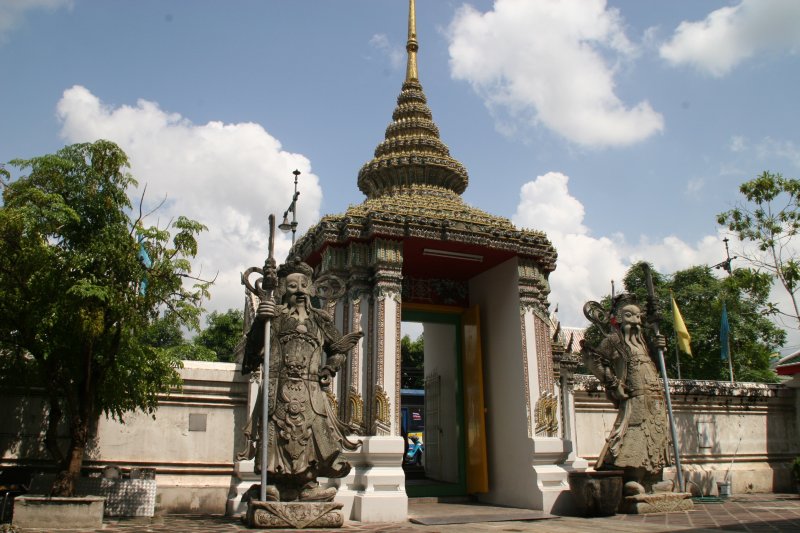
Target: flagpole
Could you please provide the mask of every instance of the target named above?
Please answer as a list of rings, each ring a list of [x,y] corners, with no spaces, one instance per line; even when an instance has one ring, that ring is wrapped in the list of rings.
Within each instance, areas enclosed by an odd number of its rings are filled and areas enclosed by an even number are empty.
[[[670,395],[669,384],[664,358],[663,349],[659,346],[657,350],[659,366],[664,386],[666,402],[676,468],[676,475],[680,491],[683,492],[685,488],[680,458],[676,431]],[[647,289],[648,291],[648,306],[655,317],[656,306],[655,293],[650,268],[648,264],[644,262],[643,267],[645,271]],[[657,319],[653,324],[655,336],[660,336]]]
[[[729,366],[730,382],[733,383],[734,381],[734,377],[732,363],[732,355],[730,349],[730,333],[726,339],[727,343],[727,347],[728,359]]]

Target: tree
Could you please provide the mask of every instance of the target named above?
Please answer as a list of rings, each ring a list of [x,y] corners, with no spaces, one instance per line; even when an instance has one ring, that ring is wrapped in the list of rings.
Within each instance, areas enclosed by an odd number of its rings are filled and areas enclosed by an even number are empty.
[[[401,338],[401,387],[411,389],[420,389],[424,388],[424,339],[422,334],[413,342],[408,334]]]
[[[793,312],[788,312],[771,303],[767,306],[768,311],[793,318],[800,326],[800,311],[797,300],[797,292],[800,287],[800,263],[797,250],[793,242],[800,228],[800,180],[765,171],[754,179],[743,183],[739,190],[746,199],[746,203],[739,203],[736,207],[717,216],[717,222],[736,234],[740,241],[748,241],[756,244],[757,250],[754,254],[742,250],[741,254],[758,272],[766,272],[778,280],[790,298]]]
[[[180,323],[172,316],[159,316],[150,323],[142,337],[143,342],[155,348],[165,350],[172,359],[185,360],[218,361],[217,354],[206,347],[193,342],[188,342],[183,335]]]
[[[735,376],[738,381],[774,382],[778,379],[770,367],[771,358],[784,342],[786,334],[764,315],[771,283],[770,277],[749,269],[734,269],[731,276],[722,279],[716,278],[708,265],[689,267],[668,276],[652,271],[658,310],[660,332],[669,341],[666,356],[669,376],[676,377],[677,371],[674,342],[674,327],[671,300],[673,293],[692,339],[691,343],[692,355],[680,355],[681,375],[687,379],[728,379],[727,364],[720,359],[720,321],[723,301],[727,308],[731,332],[731,352]],[[637,263],[629,269],[623,281],[626,291],[636,294],[641,304],[647,302],[647,291],[644,276],[643,263]]]
[[[740,381],[775,382],[777,377],[770,367],[771,358],[785,341],[786,333],[765,316],[771,283],[771,276],[748,269],[735,269],[730,276],[723,279],[716,278],[710,266],[701,265],[688,268],[667,276],[651,269],[655,293],[659,330],[667,340],[667,349],[664,357],[669,377],[677,377],[677,359],[675,355],[675,335],[671,300],[673,293],[692,339],[692,355],[680,354],[681,377],[685,379],[728,380],[728,366],[720,357],[720,319],[722,315],[722,302],[726,304],[731,332],[731,351],[735,378]],[[647,295],[643,263],[631,265],[623,280],[625,291],[635,294],[640,303],[646,307]],[[590,344],[599,342],[603,335],[592,325],[585,336]],[[608,296],[601,302],[607,309],[611,300]]]
[[[212,312],[206,317],[208,326],[194,339],[194,344],[207,349],[214,354],[216,360],[227,362],[233,361],[235,349],[243,336],[243,311],[230,309],[224,313]]]
[[[192,277],[189,259],[197,254],[196,235],[206,228],[198,222],[180,216],[168,227],[145,226],[140,204],[136,217],[126,191],[137,182],[125,171],[129,165],[127,155],[113,142],[101,141],[68,146],[53,154],[9,163],[27,175],[12,180],[9,171],[2,168],[3,204],[0,208],[0,378],[4,385],[24,383],[41,387],[48,401],[45,444],[60,470],[52,489],[52,495],[73,496],[91,426],[102,414],[121,420],[126,412],[138,409],[153,414],[159,394],[181,385],[177,369],[181,362],[157,343],[169,343],[169,334],[162,339],[149,328],[158,317],[195,329],[209,282]],[[63,421],[68,429],[68,447],[63,451],[56,438],[58,426]],[[156,345],[146,340],[153,333]]]

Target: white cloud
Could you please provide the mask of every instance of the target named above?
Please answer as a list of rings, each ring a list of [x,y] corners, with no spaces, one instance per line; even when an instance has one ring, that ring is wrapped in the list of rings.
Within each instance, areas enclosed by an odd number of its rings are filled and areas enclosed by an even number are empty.
[[[698,264],[715,264],[720,258],[720,235],[708,235],[694,245],[688,244],[673,235],[655,243],[642,236],[637,243],[628,243],[624,235],[593,237],[584,223],[584,208],[581,202],[568,192],[568,176],[557,172],[550,172],[522,186],[519,203],[513,221],[518,226],[545,231],[558,251],[557,270],[550,275],[551,290],[550,301],[559,305],[559,317],[566,326],[579,326],[588,323],[581,313],[585,301],[597,300],[610,293],[612,279],[616,282],[617,290],[622,290],[622,279],[631,264],[643,260],[650,261],[659,272],[669,273]]]
[[[71,8],[73,3],[72,0],[4,0],[0,2],[0,45],[8,38],[8,34],[15,29],[24,18],[26,13],[31,10],[42,9],[53,11],[63,7]]]
[[[671,40],[660,47],[660,56],[674,65],[688,65],[716,77],[724,76],[741,62],[759,53],[767,51],[788,51],[795,54],[800,48],[800,3],[795,0],[743,0],[738,4],[717,9],[700,21],[683,21],[677,27]]]
[[[201,235],[194,271],[211,278],[218,273],[217,281],[211,290],[212,300],[206,305],[211,310],[240,309],[245,299],[239,276],[248,266],[262,266],[266,255],[267,214],[272,213],[280,220],[293,195],[293,170],[300,169],[299,187],[302,192],[298,206],[299,230],[303,230],[318,219],[322,193],[316,176],[310,172],[310,163],[306,157],[282,150],[281,144],[258,124],[250,123],[225,124],[218,122],[197,125],[178,114],[164,111],[154,102],[139,100],[135,106],[108,106],[84,87],[76,86],[65,90],[56,111],[62,123],[61,135],[70,143],[93,141],[102,138],[116,142],[128,155],[132,164],[131,172],[140,183],[139,192],[146,184],[149,203],[158,203],[166,196],[169,201],[147,221],[164,223],[180,214],[201,221],[210,229]],[[276,229],[276,258],[280,263],[288,252],[290,241]],[[131,194],[135,203],[139,194]]]
[[[389,58],[391,66],[395,69],[402,67],[406,57],[404,49],[402,47],[391,44],[388,38],[385,34],[374,34],[369,41],[370,46],[371,46]]]
[[[730,147],[731,152],[740,152],[744,151],[747,147],[747,140],[744,136],[736,135],[731,138]]]
[[[800,168],[800,147],[796,146],[792,141],[783,141],[767,137],[760,142],[756,148],[758,156],[763,159],[773,160],[777,158],[787,159],[794,168]],[[780,169],[772,169],[773,172],[780,172]]]
[[[491,11],[483,13],[466,4],[457,11],[448,31],[451,74],[453,78],[468,81],[496,116],[500,130],[513,131],[514,126],[531,127],[540,123],[570,141],[584,146],[597,147],[629,145],[643,140],[663,129],[663,118],[645,100],[628,108],[615,94],[615,66],[610,66],[606,56],[617,62],[629,60],[637,54],[637,48],[626,37],[619,11],[606,6],[605,0],[565,0],[557,2],[542,0],[496,0]]]

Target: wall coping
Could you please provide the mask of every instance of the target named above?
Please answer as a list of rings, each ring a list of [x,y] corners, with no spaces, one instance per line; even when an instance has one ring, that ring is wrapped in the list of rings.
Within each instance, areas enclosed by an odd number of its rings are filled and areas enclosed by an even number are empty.
[[[782,396],[790,393],[790,388],[780,383],[731,382],[725,381],[706,380],[670,379],[670,395],[681,395],[722,396],[754,398],[768,398]],[[597,393],[605,393],[604,389],[597,378],[593,375],[577,374],[573,377],[575,381],[574,391],[578,392]]]

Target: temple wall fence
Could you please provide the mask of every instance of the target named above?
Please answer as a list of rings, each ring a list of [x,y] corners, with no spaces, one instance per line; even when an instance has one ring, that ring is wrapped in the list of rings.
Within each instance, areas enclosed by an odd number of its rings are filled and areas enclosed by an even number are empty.
[[[125,472],[138,468],[155,468],[157,488],[156,513],[223,513],[228,498],[235,484],[234,461],[244,445],[242,430],[247,420],[247,394],[251,384],[234,363],[187,362],[180,372],[184,380],[183,390],[163,399],[155,417],[142,413],[131,413],[123,424],[103,417],[99,422],[85,462],[86,471],[99,471],[107,465],[117,465]],[[734,493],[796,491],[789,467],[795,456],[800,455],[800,436],[798,430],[797,390],[783,385],[697,381],[672,381],[671,391],[684,471],[687,477],[705,493],[716,494],[716,483],[729,475]],[[19,391],[2,391],[0,396],[4,409],[0,410],[0,447],[2,467],[23,465],[46,470],[51,464],[44,449],[42,397],[36,394],[21,396]],[[576,425],[574,429],[576,453],[594,464],[617,413],[594,377],[578,375],[575,380],[574,399]],[[668,469],[666,477],[674,476],[674,469]]]
[[[716,482],[732,481],[732,493],[796,492],[790,469],[791,461],[800,454],[800,438],[797,421],[798,402],[796,389],[784,385],[756,383],[733,383],[716,381],[670,380],[670,390],[684,477],[696,485],[703,494],[717,494]],[[605,394],[597,379],[592,376],[575,375],[574,402],[576,421],[576,452],[593,467],[616,417],[616,410]],[[675,470],[673,466],[665,472],[665,478],[674,478]]]

